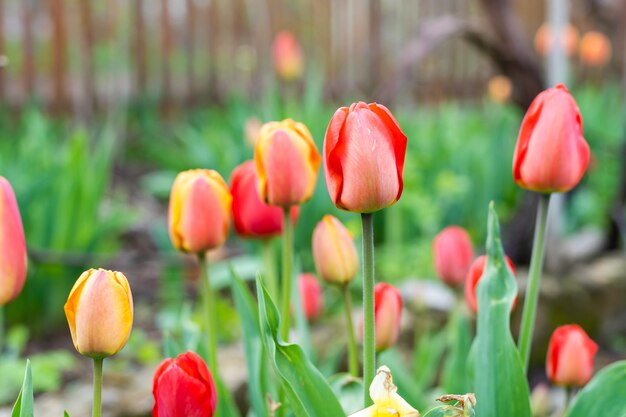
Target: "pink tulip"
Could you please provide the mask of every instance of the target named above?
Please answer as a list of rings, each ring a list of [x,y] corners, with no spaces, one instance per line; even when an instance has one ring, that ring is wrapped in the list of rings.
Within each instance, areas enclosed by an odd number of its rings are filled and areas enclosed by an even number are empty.
[[[468,233],[462,227],[456,226],[449,226],[440,232],[433,240],[433,255],[435,270],[442,281],[451,286],[458,286],[464,283],[467,274],[474,257],[474,253],[472,243]]]
[[[326,215],[317,225],[314,230],[312,240],[312,249],[314,261],[319,274],[326,282],[341,285],[349,284],[355,278],[358,268],[358,256],[352,235],[338,219],[330,215]]]
[[[0,176],[0,306],[4,305],[15,299],[21,292],[25,282],[27,269],[27,256],[25,238],[20,214],[16,199],[12,188],[10,184],[5,178]]]
[[[559,385],[570,386],[584,386],[591,378],[593,374],[594,362],[594,358],[598,348],[597,344],[592,340],[580,326],[576,325],[567,325],[556,328],[550,340],[547,357],[547,363],[546,365],[548,377],[552,383]]]
[[[324,171],[329,194],[334,204],[344,210],[362,213],[374,212],[394,204],[401,197],[403,186],[403,173],[407,139],[391,112],[385,106],[375,103],[368,104],[360,102],[337,110],[331,120],[326,132],[324,144]]]
[[[303,304],[303,310],[308,320],[313,320],[321,314],[323,310],[323,293],[322,288],[314,274],[308,273],[301,273],[298,279],[298,285],[301,301]]]
[[[279,76],[287,81],[295,80],[301,77],[304,67],[304,61],[302,49],[297,39],[292,32],[282,31],[275,36],[272,47],[273,51],[274,66]]]
[[[377,352],[383,351],[392,346],[397,342],[400,333],[401,317],[403,303],[400,293],[396,287],[386,283],[380,283],[375,286],[375,343]]]

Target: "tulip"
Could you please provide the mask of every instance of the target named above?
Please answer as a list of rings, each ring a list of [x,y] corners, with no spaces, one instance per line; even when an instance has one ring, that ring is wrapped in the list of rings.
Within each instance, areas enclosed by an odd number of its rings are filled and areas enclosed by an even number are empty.
[[[579,183],[589,163],[590,153],[589,147],[582,134],[583,128],[579,109],[574,99],[562,83],[539,94],[531,104],[521,125],[513,161],[513,174],[515,182],[521,187],[530,190],[544,193],[569,191]]]
[[[288,207],[301,204],[309,200],[314,192],[320,160],[320,156],[310,133],[306,126],[290,119],[279,122],[268,122],[262,126],[256,145],[254,157],[257,169],[259,193],[263,201],[274,206]]]
[[[375,330],[375,346],[377,352],[385,350],[395,344],[399,338],[400,330],[402,307],[402,299],[399,290],[392,285],[385,283],[380,283],[375,286],[375,308],[374,312]]]
[[[598,348],[597,344],[592,340],[580,326],[576,325],[566,325],[557,328],[552,335],[550,341],[548,349],[546,368],[548,377],[552,383],[565,386],[584,386],[591,378],[593,374],[594,358]]]
[[[433,254],[435,270],[442,281],[449,285],[454,287],[462,285],[466,277],[474,256],[474,252],[471,240],[466,230],[458,226],[449,226],[442,230],[433,240]]]
[[[558,43],[566,55],[571,56],[575,53],[579,39],[579,32],[577,28],[570,24],[562,28],[560,35],[555,33],[549,23],[544,23],[536,32],[534,40],[535,48],[539,54],[547,56],[555,46]]]
[[[171,190],[169,208],[169,234],[174,247],[182,251],[190,253],[201,253],[222,246],[227,237],[230,219],[232,198],[226,184],[220,175],[214,170],[196,169],[182,172],[177,175]]]
[[[324,142],[324,173],[330,197],[336,206],[347,211],[366,213],[374,212],[394,204],[401,197],[403,186],[403,173],[407,139],[391,112],[385,106],[375,103],[368,104],[360,102],[337,110],[333,116],[327,129]]]
[[[131,291],[126,277],[120,272],[115,272],[102,269],[90,269],[82,274],[73,286],[64,308],[70,329],[72,340],[77,351],[83,355],[97,359],[114,355],[124,347],[130,335],[133,319],[133,303]]]
[[[213,417],[217,404],[217,397],[216,388],[210,371],[205,363],[199,355],[193,352],[186,352],[173,359],[169,358],[163,361],[156,371],[153,380],[153,393],[155,402],[152,413],[152,417]]]
[[[358,259],[357,252],[352,235],[338,219],[330,215],[326,215],[316,226],[313,233],[312,242],[312,249],[314,261],[318,272],[325,281],[332,284],[345,285],[349,284],[356,276],[358,265]]]
[[[250,160],[240,165],[233,171],[231,179],[232,207],[235,231],[243,237],[254,238],[268,238],[281,234],[283,227],[283,215],[282,210],[278,207],[266,205],[260,198],[257,187],[257,183],[258,177],[254,161]],[[299,208],[295,206],[291,208],[291,216],[292,222],[296,222],[299,211]]]
[[[279,76],[288,82],[300,78],[303,72],[304,65],[303,52],[297,39],[292,32],[285,31],[281,31],[275,37],[272,45],[274,66]]]
[[[10,184],[4,177],[0,176],[0,251],[1,255],[0,260],[0,307],[15,299],[20,293],[25,283],[27,268],[27,256],[25,238],[20,214],[16,199],[12,188]]]
[[[369,395],[373,401],[373,405],[349,416],[350,417],[420,417],[419,412],[407,403],[397,392],[397,388],[394,384],[390,370],[385,366],[381,366],[378,370],[374,379],[373,379],[369,388]]]
[[[512,94],[513,90],[513,86],[511,80],[507,77],[503,75],[497,75],[488,80],[488,95],[490,99],[497,103],[504,103],[508,102]]]
[[[323,293],[322,288],[314,274],[308,273],[302,273],[298,279],[298,285],[300,297],[305,315],[308,320],[313,320],[321,314],[323,309]]]
[[[611,60],[612,50],[611,42],[608,37],[600,32],[590,31],[584,35],[581,41],[579,50],[580,60],[586,65],[594,67],[603,67]]]
[[[465,280],[465,298],[468,305],[472,311],[476,314],[478,310],[478,306],[476,292],[476,288],[483,275],[487,260],[486,256],[483,255],[479,257],[472,263]],[[505,256],[506,261],[512,273],[515,274],[515,269],[514,265],[508,256]],[[517,302],[517,297],[512,307],[513,309]]]

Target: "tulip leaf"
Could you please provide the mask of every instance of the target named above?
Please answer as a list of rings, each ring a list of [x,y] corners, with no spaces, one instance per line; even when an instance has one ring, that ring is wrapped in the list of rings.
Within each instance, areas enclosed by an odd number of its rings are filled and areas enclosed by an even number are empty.
[[[471,391],[471,381],[469,381],[467,362],[472,342],[472,338],[469,320],[461,304],[451,312],[446,330],[448,341],[448,354],[444,365],[442,379],[442,384],[444,392],[460,394]]]
[[[257,417],[265,417],[269,416],[264,395],[270,391],[267,387],[266,372],[266,364],[261,337],[258,318],[258,309],[255,301],[250,291],[244,282],[236,273],[233,268],[231,271],[232,276],[231,287],[236,309],[240,317],[243,333],[243,340],[248,376],[248,391],[252,408]]]
[[[626,361],[621,361],[612,364],[601,370],[580,392],[575,399],[566,417],[582,417],[599,416],[626,417]]]
[[[482,417],[531,417],[531,411],[528,385],[520,357],[510,331],[510,311],[517,293],[516,281],[506,262],[500,236],[499,222],[492,202],[489,209],[487,249],[487,262],[484,274],[477,286],[478,304],[477,332],[475,350],[480,353],[474,356],[475,385],[477,406],[476,414]]]
[[[32,375],[30,361],[27,359],[24,379],[22,387],[12,411],[11,417],[34,417],[34,401],[33,392]]]
[[[69,413],[66,411],[64,411],[64,417],[70,417]]]
[[[310,361],[299,345],[282,341],[278,334],[280,316],[266,289],[262,285],[261,279],[257,275],[257,288],[261,334],[266,351],[285,392],[287,397],[287,406],[297,417],[345,417],[341,406],[328,383],[320,372]]]
[[[216,411],[215,413],[215,417],[241,417],[231,393],[218,374],[214,375],[217,394],[218,398]]]

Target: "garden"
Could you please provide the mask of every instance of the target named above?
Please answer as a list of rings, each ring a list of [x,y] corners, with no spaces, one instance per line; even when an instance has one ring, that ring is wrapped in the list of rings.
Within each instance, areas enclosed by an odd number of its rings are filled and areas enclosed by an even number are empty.
[[[90,416],[95,417],[472,417],[626,417],[626,100],[626,31],[622,25],[626,3],[558,0],[333,1],[105,0],[94,2],[0,0],[0,391],[0,417]]]

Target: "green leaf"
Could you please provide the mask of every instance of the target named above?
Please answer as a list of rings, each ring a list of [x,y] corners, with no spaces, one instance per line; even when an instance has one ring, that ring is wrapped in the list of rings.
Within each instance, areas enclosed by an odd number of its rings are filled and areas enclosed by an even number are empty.
[[[32,381],[32,375],[31,371],[30,360],[27,359],[24,379],[22,387],[12,411],[11,417],[34,417],[34,403]]]
[[[345,373],[340,373],[330,377],[328,381],[336,396],[339,400],[346,415],[350,415],[362,409],[363,403],[363,389],[361,379],[354,378],[352,375]]]
[[[241,417],[241,416],[233,398],[227,387],[223,382],[219,375],[215,374],[215,381],[218,398],[216,411],[215,413],[215,417]]]
[[[595,416],[626,417],[626,361],[621,361],[610,365],[601,370],[580,392],[576,397],[566,417],[590,417]]]
[[[300,346],[280,340],[278,333],[280,318],[278,311],[263,285],[259,276],[257,276],[257,289],[261,332],[264,345],[275,371],[281,382],[287,396],[289,410],[299,417],[345,417],[341,406],[327,382],[319,371],[308,359]]]
[[[467,362],[472,342],[472,338],[469,320],[463,308],[454,308],[451,312],[447,328],[448,354],[444,366],[442,380],[443,391],[447,393],[463,394],[472,390],[468,374],[468,369]],[[459,307],[464,306],[460,303]]]
[[[266,363],[258,320],[258,308],[249,289],[240,277],[236,274],[234,270],[231,270],[232,277],[231,284],[231,290],[234,298],[235,306],[241,320],[243,340],[248,376],[248,392],[252,408],[257,417],[264,417],[268,416],[268,412],[265,399],[265,394],[269,392],[266,374]]]
[[[64,417],[70,417],[69,413],[66,411],[64,411]]]
[[[510,331],[510,311],[517,292],[516,281],[506,263],[500,237],[499,222],[492,202],[489,209],[487,249],[488,258],[484,274],[477,287],[479,309],[478,310],[475,365],[475,384],[477,404],[477,414],[481,417],[531,417],[531,411],[528,385],[520,357]]]
[[[393,376],[393,380],[398,388],[398,393],[410,404],[416,408],[420,409],[425,407],[428,403],[425,398],[424,388],[420,385],[421,379],[421,375],[419,371],[412,371],[407,363],[405,359],[397,349],[391,348],[379,354],[378,359],[379,365],[385,365],[390,369]]]

